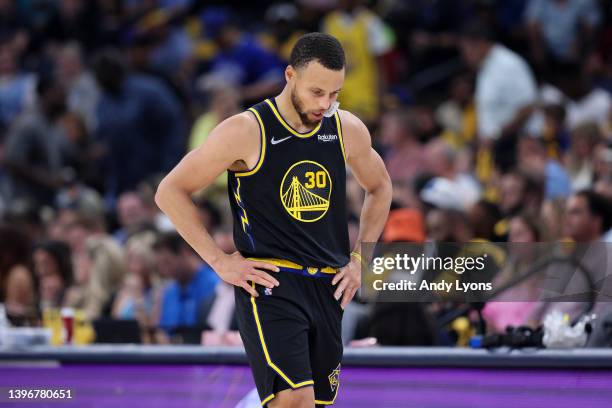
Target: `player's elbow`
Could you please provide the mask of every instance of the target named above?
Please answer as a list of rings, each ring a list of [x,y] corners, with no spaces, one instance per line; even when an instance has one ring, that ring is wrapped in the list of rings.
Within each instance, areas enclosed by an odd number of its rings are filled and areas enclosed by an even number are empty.
[[[166,176],[160,183],[157,188],[154,199],[155,199],[155,202],[160,209],[165,212],[165,209],[169,201],[172,194],[172,187],[171,183]]]
[[[385,171],[383,180],[382,180],[380,188],[381,190],[381,195],[385,201],[389,206],[389,208],[391,204],[393,191],[392,182],[388,173]]]

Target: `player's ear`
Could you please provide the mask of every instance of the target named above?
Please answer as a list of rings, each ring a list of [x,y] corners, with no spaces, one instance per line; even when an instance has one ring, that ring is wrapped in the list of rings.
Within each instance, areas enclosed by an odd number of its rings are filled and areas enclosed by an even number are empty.
[[[294,67],[290,65],[288,65],[285,70],[285,78],[287,83],[290,83],[297,75],[297,73]]]

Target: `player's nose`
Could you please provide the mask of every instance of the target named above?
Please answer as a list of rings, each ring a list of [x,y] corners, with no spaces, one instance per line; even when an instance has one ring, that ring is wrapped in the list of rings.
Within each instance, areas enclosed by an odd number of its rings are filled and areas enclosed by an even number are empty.
[[[328,98],[321,98],[319,101],[319,109],[325,111],[327,111],[331,105],[331,100]]]

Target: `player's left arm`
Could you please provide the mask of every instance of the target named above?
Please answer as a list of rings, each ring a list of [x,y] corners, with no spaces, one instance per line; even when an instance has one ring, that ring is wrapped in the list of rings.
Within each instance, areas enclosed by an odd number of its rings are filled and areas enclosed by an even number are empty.
[[[349,263],[338,272],[331,283],[335,285],[339,282],[334,295],[338,300],[342,296],[341,304],[343,308],[349,303],[361,285],[361,242],[376,242],[382,232],[389,212],[392,195],[392,188],[391,181],[384,164],[381,158],[372,147],[370,133],[362,121],[348,111],[339,111],[341,121],[346,160],[353,174],[366,193],[360,219],[359,234]]]

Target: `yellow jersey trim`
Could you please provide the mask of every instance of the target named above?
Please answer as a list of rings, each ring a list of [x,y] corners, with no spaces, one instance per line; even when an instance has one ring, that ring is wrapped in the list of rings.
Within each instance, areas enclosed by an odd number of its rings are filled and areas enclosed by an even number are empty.
[[[246,259],[260,262],[264,262],[272,264],[276,266],[281,267],[292,269],[303,270],[304,266],[298,264],[290,261],[281,259],[273,258],[258,258],[250,257]],[[331,267],[325,267],[321,268],[311,267],[305,267],[309,270],[316,269],[323,273],[329,274],[333,274],[337,273],[338,269]]]
[[[269,366],[278,374],[293,388],[298,388],[302,386],[315,384],[313,380],[309,380],[298,383],[297,384],[290,380],[288,376],[282,372],[279,367],[274,364],[271,359],[269,355],[267,347],[264,338],[256,303],[254,298],[251,294],[251,301],[256,324],[260,340],[268,366]],[[255,288],[255,283],[252,283],[252,287]]]
[[[264,406],[270,401],[274,398],[275,398],[275,394],[274,393],[270,395],[263,400],[262,399],[261,405]]]
[[[339,138],[342,154],[345,162],[347,161],[346,156],[344,144],[341,124],[339,116],[339,113],[336,111],[334,115],[336,120],[337,130]]]
[[[258,122],[260,130],[261,139],[261,143],[260,154],[259,159],[255,167],[251,170],[244,172],[237,172],[233,174],[237,177],[241,177],[248,176],[255,174],[259,170],[263,163],[266,151],[266,138],[265,129],[261,118],[258,112],[254,108],[249,108],[248,111],[252,112],[255,116]]]
[[[288,124],[282,117],[272,102],[268,99],[264,100],[270,107],[272,111],[281,124],[290,132],[294,135],[300,138],[306,138],[311,136],[317,133],[320,129],[322,125],[322,121],[320,121],[318,125],[311,131],[307,133],[299,133]]]
[[[315,400],[315,404],[324,405],[332,405],[334,404],[337,397],[339,388],[340,387],[340,383],[338,380],[338,385],[336,388],[333,399],[330,401]]]

